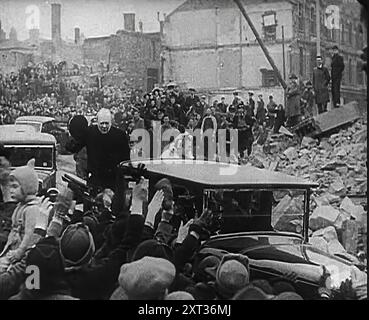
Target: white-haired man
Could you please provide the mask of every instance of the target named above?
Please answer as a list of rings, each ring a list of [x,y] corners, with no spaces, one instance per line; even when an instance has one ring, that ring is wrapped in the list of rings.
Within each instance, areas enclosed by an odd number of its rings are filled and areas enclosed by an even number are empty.
[[[110,110],[106,109],[101,109],[97,115],[97,125],[84,126],[81,122],[75,121],[71,121],[70,126],[71,135],[76,139],[75,143],[68,145],[67,149],[74,153],[78,152],[85,146],[87,150],[87,160],[88,184],[102,189],[109,188],[113,190],[115,189],[116,166],[122,161],[130,159],[129,139],[123,131],[117,128],[112,126],[112,116]],[[78,129],[78,135],[74,132]]]

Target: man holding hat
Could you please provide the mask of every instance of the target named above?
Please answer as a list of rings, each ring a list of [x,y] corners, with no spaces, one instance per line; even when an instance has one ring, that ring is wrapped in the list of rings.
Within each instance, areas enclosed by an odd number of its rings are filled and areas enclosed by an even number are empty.
[[[332,90],[332,95],[333,107],[339,107],[340,105],[340,89],[342,77],[343,72],[345,67],[344,62],[342,56],[339,55],[339,50],[337,45],[336,45],[332,47],[333,56],[332,54],[332,58],[331,68]]]
[[[328,86],[331,79],[329,72],[327,68],[323,66],[323,60],[321,56],[317,56],[316,60],[317,64],[313,71],[313,85],[315,93],[315,97],[318,108],[318,113],[327,112],[327,104],[329,100],[329,95]]]
[[[69,126],[69,130],[74,140],[67,144],[66,149],[73,153],[79,152],[85,145],[87,152],[88,184],[96,189],[102,189],[109,188],[115,190],[116,166],[122,161],[130,159],[129,139],[123,131],[117,128],[112,126],[112,116],[110,110],[106,109],[101,109],[97,115],[97,125],[87,126],[87,121],[83,121],[84,117],[78,116],[71,120]]]

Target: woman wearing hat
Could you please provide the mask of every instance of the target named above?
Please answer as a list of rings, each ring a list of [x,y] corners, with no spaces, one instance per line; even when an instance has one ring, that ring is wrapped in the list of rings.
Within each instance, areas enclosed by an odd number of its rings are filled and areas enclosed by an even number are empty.
[[[287,88],[286,93],[287,100],[286,101],[286,109],[287,125],[291,127],[295,126],[298,122],[300,117],[301,110],[300,109],[300,91],[299,87],[297,83],[297,77],[295,74],[291,74],[289,78],[290,82]]]

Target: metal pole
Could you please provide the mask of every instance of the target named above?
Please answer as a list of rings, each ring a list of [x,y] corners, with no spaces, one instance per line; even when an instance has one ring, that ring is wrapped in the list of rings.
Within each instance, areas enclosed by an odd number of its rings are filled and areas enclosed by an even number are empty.
[[[284,31],[284,27],[282,24],[282,44],[283,60],[283,78],[285,81],[286,77],[286,73],[285,58],[285,44]]]
[[[286,89],[287,85],[273,60],[263,42],[253,24],[251,20],[245,10],[240,0],[234,0],[243,15],[248,23],[254,34],[257,40],[267,59],[276,74],[279,81],[283,88]]]
[[[304,220],[303,224],[304,228],[303,229],[303,234],[304,240],[307,244],[308,243],[309,237],[308,231],[309,229],[309,224],[310,206],[310,199],[311,191],[309,188],[306,192],[306,194],[305,201],[306,201],[305,205]]]
[[[317,36],[316,40],[317,48],[317,56],[321,55],[321,50],[320,25],[320,0],[316,0],[316,32]]]

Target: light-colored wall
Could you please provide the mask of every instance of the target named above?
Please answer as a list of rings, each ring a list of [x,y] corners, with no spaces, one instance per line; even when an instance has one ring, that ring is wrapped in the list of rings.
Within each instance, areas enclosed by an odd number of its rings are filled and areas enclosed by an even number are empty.
[[[178,12],[171,15],[164,25],[164,37],[163,42],[166,47],[166,59],[163,78],[191,84],[196,88],[215,88],[260,87],[262,83],[261,68],[272,69],[245,19],[237,7],[232,8],[225,8]],[[282,27],[283,23],[286,43],[292,36],[292,5],[286,1],[276,3],[262,3],[245,7],[259,34],[263,38],[262,25],[262,14],[266,11],[275,10],[277,14],[277,40],[282,38]],[[266,46],[282,74],[282,44],[266,42]],[[286,44],[286,71],[288,75],[288,57]],[[242,69],[242,81],[239,79]],[[242,50],[242,59],[239,51]]]
[[[201,10],[195,12],[189,11],[176,13],[171,16],[169,22],[164,23],[164,45],[168,45],[172,47],[184,47],[202,45],[215,45],[215,10]]]
[[[166,79],[173,79],[177,82],[187,84],[187,86],[192,86],[196,88],[203,88],[216,87],[216,57],[215,50],[203,50],[199,51],[175,51],[171,53],[171,72],[164,75]]]
[[[248,47],[242,47],[242,80],[243,86],[248,87],[258,87],[262,85],[262,74],[260,69],[264,69],[273,70],[269,63],[262,50],[259,46],[252,46]],[[270,55],[273,59],[283,77],[283,59],[282,44],[274,44],[268,46],[268,50]],[[288,77],[288,69],[287,52],[285,53],[286,59],[286,74]]]

